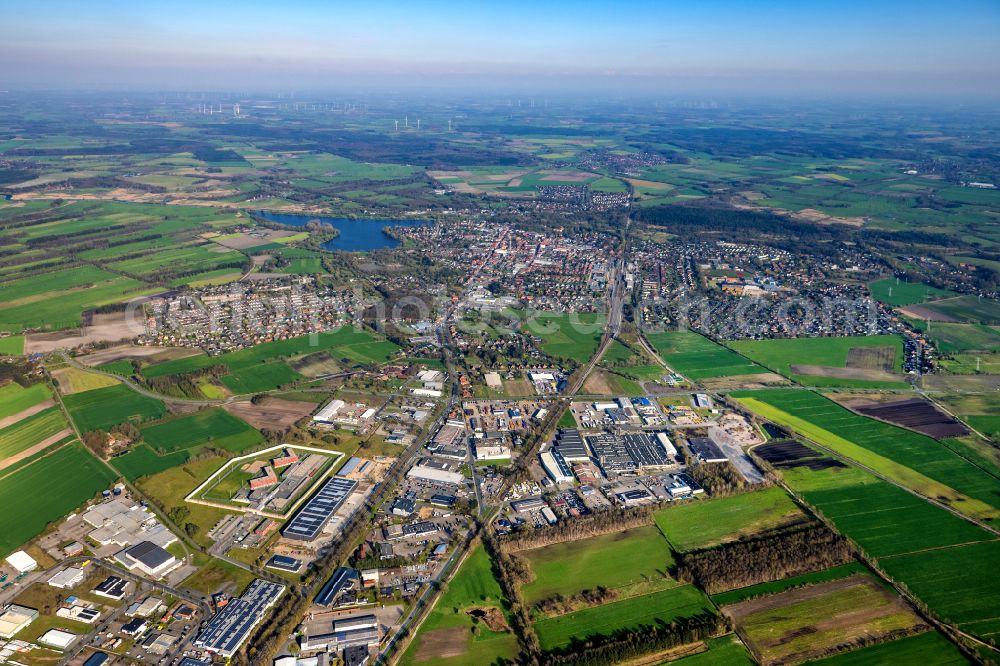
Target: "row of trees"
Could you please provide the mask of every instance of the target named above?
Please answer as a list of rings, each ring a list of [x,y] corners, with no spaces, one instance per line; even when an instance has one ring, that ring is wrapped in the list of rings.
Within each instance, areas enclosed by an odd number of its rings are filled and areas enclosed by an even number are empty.
[[[594,666],[621,663],[641,656],[720,635],[730,630],[729,621],[724,617],[707,610],[688,617],[680,617],[668,623],[638,626],[616,632],[610,635],[597,635],[575,640],[567,647],[543,654],[540,663],[546,666],[572,665],[577,666],[590,665]]]
[[[570,521],[563,521],[552,526],[523,530],[498,540],[499,548],[506,553],[512,553],[523,550],[537,548],[557,543],[589,538],[608,533],[626,530],[651,524],[653,520],[654,507],[637,507],[614,511],[606,511],[580,517]]]
[[[819,522],[807,526],[769,532],[754,538],[733,542],[716,547],[679,554],[676,575],[681,582],[695,582],[710,594],[772,581],[844,564],[853,560],[853,549],[845,539]]]

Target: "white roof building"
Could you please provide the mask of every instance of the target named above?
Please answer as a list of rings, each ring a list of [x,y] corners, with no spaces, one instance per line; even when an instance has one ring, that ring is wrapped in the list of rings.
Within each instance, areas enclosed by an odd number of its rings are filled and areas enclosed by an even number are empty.
[[[346,403],[342,400],[336,399],[333,400],[317,412],[313,417],[313,421],[325,423],[329,423],[332,422],[338,411],[344,407]]]
[[[7,557],[6,560],[19,574],[29,572],[35,570],[38,566],[36,561],[24,551],[16,551]]]
[[[9,639],[33,622],[38,616],[38,611],[35,609],[17,605],[8,605],[0,614],[0,638],[4,638]]]
[[[64,650],[72,644],[78,637],[77,635],[69,632],[57,629],[50,629],[38,639],[38,643],[60,650]]]
[[[84,569],[77,567],[65,567],[51,577],[47,582],[48,586],[64,589],[72,588],[80,583],[84,580],[85,574]]]

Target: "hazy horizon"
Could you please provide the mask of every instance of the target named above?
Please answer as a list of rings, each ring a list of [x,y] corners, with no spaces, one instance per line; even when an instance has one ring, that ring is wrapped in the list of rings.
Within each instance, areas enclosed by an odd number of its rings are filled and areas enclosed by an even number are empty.
[[[514,90],[554,94],[592,91],[613,94],[789,94],[983,98],[1000,96],[1000,4],[993,2],[877,2],[801,3],[782,0],[760,3],[709,0],[690,7],[676,2],[550,3],[540,6],[518,1],[487,7],[445,3],[381,3],[376,9],[298,1],[277,6],[260,2],[200,4],[187,1],[150,5],[115,1],[88,6],[67,2],[30,3],[18,0],[7,3],[5,41],[0,46],[0,90],[85,89],[189,90],[294,89],[327,90],[345,86],[376,89]]]

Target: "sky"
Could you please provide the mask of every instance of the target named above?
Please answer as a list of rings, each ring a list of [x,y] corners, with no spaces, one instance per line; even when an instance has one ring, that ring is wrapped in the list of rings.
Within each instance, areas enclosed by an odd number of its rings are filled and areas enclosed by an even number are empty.
[[[95,0],[91,1],[3,0],[4,36],[0,43],[0,89],[321,90],[349,86],[380,88],[444,87],[505,90],[691,92],[697,91],[922,94],[985,96],[1000,95],[1000,1],[760,0],[559,1],[473,0],[458,2],[368,0],[363,2],[288,0],[277,1]]]

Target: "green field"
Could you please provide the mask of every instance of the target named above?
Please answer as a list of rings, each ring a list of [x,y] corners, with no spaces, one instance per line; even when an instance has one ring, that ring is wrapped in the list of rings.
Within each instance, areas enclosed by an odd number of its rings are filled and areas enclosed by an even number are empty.
[[[982,351],[995,352],[1000,351],[1000,332],[993,328],[982,324],[971,324],[940,322],[934,322],[929,327],[926,321],[910,319],[910,323],[915,329],[925,333],[931,340],[942,354],[951,354],[969,351]]]
[[[955,454],[951,449],[927,436],[856,414],[815,392],[790,389],[733,392],[732,396],[763,416],[793,429],[816,442],[883,474],[889,478],[926,496],[940,498],[951,503],[954,508],[968,515],[988,520],[1000,517],[1000,479]]]
[[[38,383],[26,388],[14,382],[0,386],[0,418],[5,418],[21,412],[43,401],[52,397],[51,392],[46,384]]]
[[[697,588],[692,585],[684,585],[595,607],[588,608],[559,616],[542,619],[533,624],[542,649],[551,650],[569,645],[574,639],[584,640],[589,636],[611,634],[618,630],[670,621],[682,617],[689,617],[706,611],[711,612],[715,610],[709,599]]]
[[[18,471],[0,481],[0,504],[4,509],[0,514],[0,557],[4,557],[44,530],[48,523],[58,520],[112,483],[116,476],[78,443],[73,443]]]
[[[162,456],[158,455],[147,444],[140,444],[135,446],[126,454],[112,458],[110,462],[122,475],[131,481],[158,473],[183,464],[189,459],[190,455],[187,450],[181,450]]]
[[[829,377],[820,375],[805,375],[795,373],[791,366],[800,365],[846,368],[850,349],[858,349],[888,347],[894,350],[891,366],[886,371],[899,374],[902,370],[903,343],[900,337],[891,335],[878,336],[801,338],[735,341],[728,343],[730,347],[777,373],[808,386],[905,388],[909,385],[901,380]]]
[[[697,333],[686,331],[670,331],[672,332],[650,333],[645,337],[672,369],[694,381],[706,379],[764,373],[766,370],[747,359]]]
[[[10,336],[0,337],[0,355],[24,355],[24,336],[20,335],[8,335]]]
[[[517,641],[512,632],[493,632],[482,623],[475,625],[472,618],[465,612],[469,609],[494,607],[506,611],[509,603],[503,595],[492,569],[491,561],[483,546],[479,545],[472,550],[454,577],[448,584],[434,608],[429,614],[400,660],[399,664],[428,664],[432,666],[482,666],[495,663],[501,659],[513,661],[518,653]],[[450,648],[464,644],[464,653],[444,658],[438,654],[441,646],[439,640]],[[473,627],[479,627],[478,636],[473,631]]]
[[[522,332],[526,335],[535,336],[541,339],[540,350],[546,354],[556,359],[569,359],[581,364],[586,363],[597,350],[602,336],[605,319],[603,315],[595,313],[581,313],[559,314],[543,312],[536,312],[526,315],[521,312]]]
[[[681,666],[717,666],[721,664],[727,666],[753,666],[755,663],[738,637],[734,635],[729,635],[705,641],[706,650],[693,655],[668,662]]]
[[[137,423],[162,417],[168,412],[162,401],[138,393],[123,384],[115,385],[63,396],[63,402],[81,433],[96,430],[107,430],[111,427],[130,421]]]
[[[814,666],[893,666],[899,664],[921,664],[921,666],[957,666],[971,663],[958,650],[955,646],[935,630],[916,635],[904,637],[893,641],[872,645],[808,663]]]
[[[286,364],[279,362],[274,362],[239,369],[219,378],[222,383],[235,394],[248,394],[261,392],[274,389],[301,379],[301,375]]]
[[[853,467],[832,468],[816,471],[800,468],[782,470],[781,474],[793,491],[799,493],[843,534],[853,540],[870,555],[877,558],[991,539],[992,535],[961,518],[906,491]]]
[[[920,283],[911,283],[898,281],[894,278],[886,278],[868,284],[873,298],[893,307],[910,305],[947,297],[956,296],[954,292],[936,288]]]
[[[380,363],[389,360],[399,348],[389,340],[378,340],[369,332],[346,326],[335,331],[264,343],[253,347],[212,357],[202,354],[150,365],[143,369],[143,376],[150,378],[191,372],[217,365],[226,365],[232,373],[258,366],[268,361],[292,358],[319,351],[325,351],[338,360],[342,360],[349,364]],[[253,382],[251,373],[246,375],[247,382]],[[236,382],[241,382],[241,375],[237,374]]]
[[[854,574],[868,572],[867,567],[857,561],[827,569],[808,573],[715,594],[710,596],[713,602],[720,606],[730,605],[746,600],[778,593],[792,588],[845,578]]]
[[[957,321],[971,323],[1000,324],[1000,302],[990,299],[967,295],[938,301],[924,306],[929,309],[951,318]]]
[[[536,578],[520,588],[526,603],[530,604],[559,594],[570,597],[586,589],[594,589],[598,586],[614,589],[643,585],[656,587],[671,586],[676,583],[667,575],[667,568],[673,565],[673,557],[668,545],[655,526],[650,525],[626,531],[607,534],[591,538],[555,544],[541,548],[518,552],[518,556],[526,560]]]
[[[763,490],[717,499],[692,501],[661,509],[655,513],[656,524],[673,546],[681,551],[707,547],[774,528],[804,521],[807,517],[780,487],[771,487]]]
[[[66,421],[59,407],[53,406],[8,426],[0,431],[0,461],[20,453],[68,428]]]
[[[849,641],[869,639],[878,636],[892,636],[894,632],[909,631],[923,622],[908,607],[900,603],[894,591],[887,591],[880,581],[863,573],[833,586],[813,587],[803,599],[797,590],[767,599],[774,605],[766,604],[743,615],[736,622],[739,632],[762,663],[795,663],[807,655],[821,655]],[[759,602],[748,602],[752,606]]]
[[[181,416],[140,428],[144,441],[155,451],[173,452],[207,445],[239,453],[264,441],[260,433],[240,419],[219,408],[209,408],[189,415]]]
[[[880,559],[880,565],[893,578],[904,583],[908,589],[922,600],[945,622],[955,624],[961,629],[986,640],[995,641],[1000,638],[1000,579],[995,574],[997,564],[1000,560],[1000,539],[990,541],[961,545],[950,548],[921,552]]]

